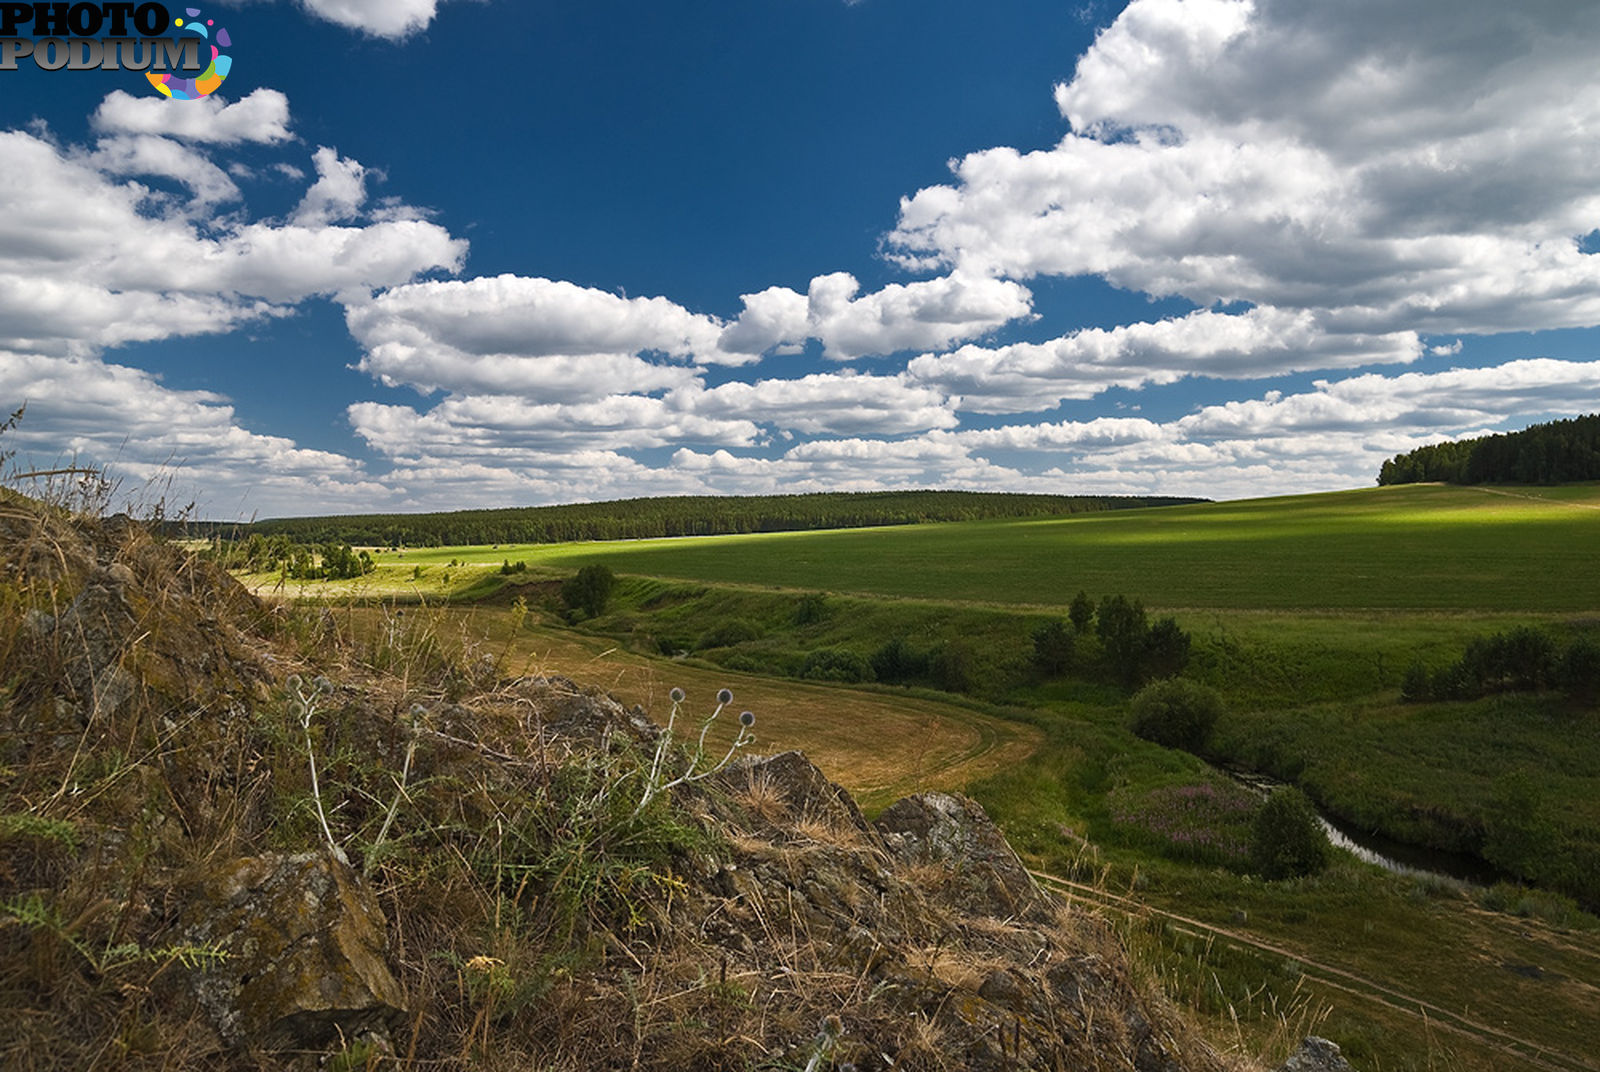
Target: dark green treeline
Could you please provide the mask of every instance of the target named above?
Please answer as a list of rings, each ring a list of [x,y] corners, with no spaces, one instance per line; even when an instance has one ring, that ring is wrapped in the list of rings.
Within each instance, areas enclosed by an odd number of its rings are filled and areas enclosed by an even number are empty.
[[[1378,479],[1379,486],[1417,482],[1542,484],[1600,480],[1600,415],[1589,415],[1532,426],[1519,432],[1434,444],[1397,456],[1383,464]]]
[[[207,525],[201,535],[241,539],[254,535],[286,535],[295,543],[399,547],[566,542],[845,528],[930,522],[1045,516],[1200,502],[1205,500],[1178,497],[1068,496],[939,491],[828,493],[742,497],[696,496],[633,499],[598,503],[421,514],[377,514],[268,520],[244,525]]]

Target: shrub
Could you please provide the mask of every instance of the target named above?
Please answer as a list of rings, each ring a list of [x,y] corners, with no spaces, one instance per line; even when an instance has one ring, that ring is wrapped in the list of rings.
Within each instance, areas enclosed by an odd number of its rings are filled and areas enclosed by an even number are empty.
[[[1131,728],[1141,738],[1169,747],[1197,753],[1203,751],[1224,708],[1220,694],[1210,687],[1181,679],[1174,678],[1155,682],[1142,690],[1133,698]]]
[[[813,592],[801,596],[795,610],[794,621],[796,625],[803,625],[814,624],[822,621],[826,618],[828,610],[826,597],[823,593]]]
[[[1556,683],[1574,697],[1584,700],[1593,699],[1600,690],[1600,643],[1589,637],[1579,637],[1570,642],[1561,654],[1556,671]]]
[[[867,659],[855,652],[838,648],[825,648],[808,653],[802,665],[801,677],[811,679],[855,683],[873,680],[873,669]]]
[[[581,568],[576,575],[564,582],[561,587],[561,599],[570,608],[581,611],[589,617],[595,617],[604,612],[615,585],[615,576],[609,567],[599,564],[591,564]]]
[[[1264,802],[1252,825],[1251,859],[1253,868],[1266,879],[1282,879],[1315,874],[1325,869],[1329,862],[1330,846],[1309,799],[1298,788],[1286,787],[1275,792]]]
[[[1400,690],[1401,702],[1410,703],[1424,702],[1432,698],[1432,689],[1427,669],[1419,659],[1412,662],[1403,675]]]
[[[1068,617],[1075,631],[1080,634],[1088,632],[1094,618],[1095,612],[1094,604],[1086,592],[1080,590],[1071,602],[1068,612]]]
[[[1065,621],[1057,619],[1047,622],[1033,633],[1033,664],[1042,673],[1048,676],[1058,676],[1071,667],[1074,651],[1074,638]]]
[[[1132,685],[1139,677],[1144,654],[1148,625],[1145,611],[1141,602],[1128,600],[1124,595],[1103,597],[1096,615],[1096,632],[1112,670],[1125,684]]]
[[[974,657],[970,646],[960,641],[953,641],[943,645],[930,658],[930,673],[940,689],[952,692],[966,692],[971,690],[975,683]]]
[[[870,664],[877,680],[885,683],[900,684],[928,676],[930,672],[930,653],[913,650],[904,635],[897,635],[876,650],[870,658]]]
[[[1515,770],[1500,775],[1493,784],[1489,809],[1485,824],[1483,858],[1503,871],[1534,881],[1547,876],[1553,859],[1559,852],[1559,836],[1552,821],[1543,791],[1535,779],[1525,770]]]
[[[1191,637],[1179,627],[1175,619],[1169,616],[1158,620],[1149,630],[1145,638],[1145,650],[1141,671],[1146,678],[1170,678],[1180,673],[1188,663],[1191,645]]]

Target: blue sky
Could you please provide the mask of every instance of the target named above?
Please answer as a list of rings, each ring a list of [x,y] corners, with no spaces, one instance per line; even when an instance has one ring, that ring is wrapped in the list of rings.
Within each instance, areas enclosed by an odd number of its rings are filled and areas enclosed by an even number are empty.
[[[1600,178],[1599,8],[1579,2],[1204,0],[982,4],[932,0],[734,0],[683,5],[462,0],[260,0],[199,9],[229,31],[234,67],[219,92],[200,101],[167,100],[131,71],[0,70],[0,405],[28,413],[4,442],[22,466],[105,463],[133,490],[155,481],[211,518],[529,504],[644,495],[918,487],[1243,496],[1367,486],[1384,458],[1420,444],[1600,409]]]

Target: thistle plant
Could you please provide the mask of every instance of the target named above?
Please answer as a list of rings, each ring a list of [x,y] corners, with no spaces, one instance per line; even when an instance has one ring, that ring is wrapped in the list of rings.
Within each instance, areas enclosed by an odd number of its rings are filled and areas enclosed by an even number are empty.
[[[419,738],[427,712],[421,704],[414,704],[410,709],[406,751],[402,770],[396,785],[396,794],[391,803],[381,827],[372,845],[366,854],[366,860],[363,870],[363,877],[368,877],[380,857],[378,851],[383,844],[396,816],[401,799],[406,795],[406,789]]]
[[[324,676],[319,676],[307,685],[299,675],[290,675],[286,681],[292,710],[300,723],[304,734],[313,796],[318,816],[326,839],[332,853],[341,860],[345,856],[331,833],[321,795],[314,747],[310,727],[319,699],[333,691],[334,685]]]
[[[682,773],[671,778],[669,758],[677,718],[686,695],[682,689],[674,687],[669,694],[671,702],[668,723],[658,740],[654,756],[646,775],[644,788],[633,815],[637,815],[659,794],[678,785],[699,781],[726,767],[732,760],[737,751],[755,740],[752,728],[756,717],[748,710],[739,715],[739,729],[722,758],[711,766],[700,769],[706,755],[705,745],[709,731],[727,705],[732,703],[733,695],[730,689],[724,688],[717,693],[717,706],[702,723],[695,746]]]

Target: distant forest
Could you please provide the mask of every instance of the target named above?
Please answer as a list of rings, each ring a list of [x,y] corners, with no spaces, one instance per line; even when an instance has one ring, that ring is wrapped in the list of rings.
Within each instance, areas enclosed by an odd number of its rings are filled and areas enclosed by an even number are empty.
[[[563,542],[843,528],[945,521],[1052,516],[1207,501],[1180,497],[1072,496],[936,491],[911,491],[731,497],[705,496],[646,498],[597,503],[420,514],[380,514],[277,519],[237,525],[188,525],[188,533],[239,540],[254,536],[284,535],[297,544],[401,547]]]
[[[1421,482],[1444,482],[1458,484],[1549,484],[1600,479],[1600,415],[1588,415],[1531,426],[1523,431],[1428,445],[1386,461],[1379,472],[1378,485],[1388,485]]]

